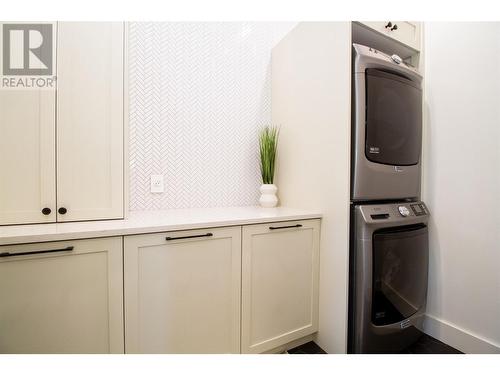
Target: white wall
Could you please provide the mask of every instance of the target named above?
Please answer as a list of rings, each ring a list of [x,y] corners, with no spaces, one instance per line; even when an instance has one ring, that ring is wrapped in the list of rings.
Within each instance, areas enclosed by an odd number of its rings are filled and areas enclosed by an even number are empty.
[[[425,25],[426,125],[424,144],[424,171],[423,198],[429,207],[432,217],[430,225],[430,258],[427,332],[436,337],[466,352],[500,352],[500,105],[500,23],[429,23]]]
[[[271,123],[271,48],[295,24],[291,23],[253,22],[221,23],[193,22],[172,23],[133,22],[129,26],[130,167],[130,209],[135,210],[200,207],[252,205],[257,203],[260,181],[257,132],[259,127]],[[150,174],[163,174],[165,181],[165,194],[151,194],[150,190]]]

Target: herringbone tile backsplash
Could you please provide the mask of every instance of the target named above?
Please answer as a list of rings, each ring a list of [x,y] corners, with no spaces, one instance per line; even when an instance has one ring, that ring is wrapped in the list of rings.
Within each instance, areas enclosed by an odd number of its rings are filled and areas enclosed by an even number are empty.
[[[143,22],[129,24],[129,46],[130,50],[129,77],[130,112],[130,210],[145,210],[196,207],[239,206],[256,204],[259,196],[258,189],[261,183],[258,159],[258,128],[271,122],[271,48],[295,25],[291,23],[158,23]],[[163,174],[165,186],[164,194],[150,193],[150,178],[151,174]]]

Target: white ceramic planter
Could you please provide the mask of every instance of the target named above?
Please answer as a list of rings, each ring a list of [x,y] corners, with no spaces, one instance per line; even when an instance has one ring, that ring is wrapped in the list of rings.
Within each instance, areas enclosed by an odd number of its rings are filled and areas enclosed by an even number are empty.
[[[276,194],[278,189],[274,184],[263,184],[260,188],[261,195],[259,201],[260,205],[267,208],[276,206],[278,202],[278,199]]]

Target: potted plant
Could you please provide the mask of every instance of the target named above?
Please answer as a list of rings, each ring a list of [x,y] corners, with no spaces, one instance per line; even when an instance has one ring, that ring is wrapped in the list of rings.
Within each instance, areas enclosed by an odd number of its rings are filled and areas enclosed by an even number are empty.
[[[261,194],[259,202],[262,207],[274,207],[278,204],[278,199],[276,195],[278,189],[274,184],[275,163],[277,150],[277,145],[279,133],[279,129],[274,126],[265,126],[260,132],[259,138],[260,154],[260,165],[263,185],[262,183],[260,190]]]

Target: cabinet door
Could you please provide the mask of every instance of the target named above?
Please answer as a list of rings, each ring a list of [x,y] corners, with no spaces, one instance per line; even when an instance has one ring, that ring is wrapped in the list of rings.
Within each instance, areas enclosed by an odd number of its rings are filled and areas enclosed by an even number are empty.
[[[66,221],[123,218],[123,120],[124,30],[123,23],[95,22],[63,22],[58,24],[58,51],[57,58],[58,72],[57,123],[57,194],[58,208],[66,207],[66,214],[58,214],[58,221]]]
[[[276,223],[261,225],[243,226],[242,245],[242,353],[260,353],[274,348],[317,331],[318,325],[319,242],[320,220],[307,220],[305,221]]]
[[[124,267],[125,307],[125,347],[127,353],[239,353],[240,347],[241,234],[240,227],[222,228],[125,237]]]
[[[421,49],[420,42],[420,22],[398,21],[391,21],[391,27],[386,27],[390,21],[372,21],[366,22],[362,22],[362,23],[380,33],[398,41],[418,51]],[[395,27],[395,29],[391,29]]]
[[[26,89],[0,89],[0,225],[11,224],[54,222],[56,218],[55,155],[55,89],[42,89],[28,88]],[[47,215],[42,214],[42,208],[51,208],[51,213]],[[3,40],[3,26],[0,22],[0,45]]]
[[[0,247],[0,296],[0,353],[123,353],[123,331],[122,242],[121,238],[69,241]],[[45,252],[40,251],[60,249],[64,251]],[[18,253],[31,253],[22,256]],[[4,253],[15,254],[9,256]]]

